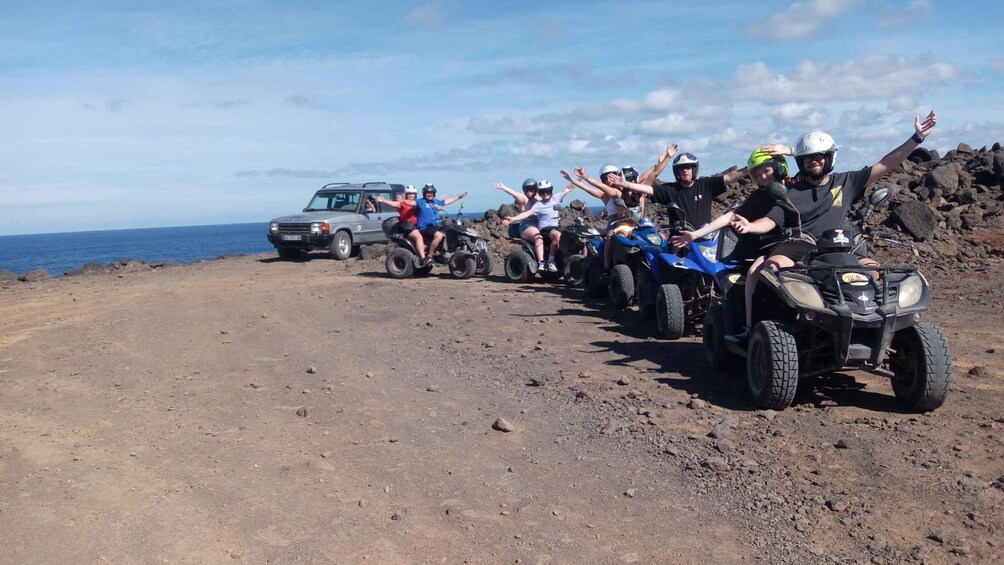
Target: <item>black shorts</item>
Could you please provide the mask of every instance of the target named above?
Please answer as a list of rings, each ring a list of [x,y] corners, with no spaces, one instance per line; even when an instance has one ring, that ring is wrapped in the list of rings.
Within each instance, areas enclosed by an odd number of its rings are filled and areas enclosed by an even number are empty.
[[[411,221],[407,221],[409,222],[399,223],[398,226],[400,233],[407,235],[416,228],[416,223]]]
[[[429,226],[421,230],[421,235],[422,233],[423,238],[429,239],[435,236],[436,233],[440,231],[440,228],[437,226]]]
[[[557,226],[549,226],[551,227],[540,228],[540,233],[545,236],[547,236],[553,231],[561,229]]]

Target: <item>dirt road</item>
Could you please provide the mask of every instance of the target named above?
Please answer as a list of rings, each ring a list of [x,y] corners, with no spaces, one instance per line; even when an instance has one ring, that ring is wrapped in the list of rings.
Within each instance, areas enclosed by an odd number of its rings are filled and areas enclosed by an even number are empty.
[[[671,343],[655,340],[636,312],[616,313],[561,287],[436,277],[404,282],[387,279],[381,261],[283,263],[264,256],[234,258],[137,274],[69,278],[0,288],[0,563],[23,563],[674,563],[788,562],[793,563],[993,563],[1004,556],[1004,320],[1001,264],[961,277],[930,271],[936,294],[930,318],[944,328],[954,350],[956,377],[946,406],[931,414],[900,413],[886,380],[855,373],[805,382],[793,408],[779,413],[752,410],[739,379],[705,371],[696,338]],[[511,433],[492,429],[500,417],[516,428]]]

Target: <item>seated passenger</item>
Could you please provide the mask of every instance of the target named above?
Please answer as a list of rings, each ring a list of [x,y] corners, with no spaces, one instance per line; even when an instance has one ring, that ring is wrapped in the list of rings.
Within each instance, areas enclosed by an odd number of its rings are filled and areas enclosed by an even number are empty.
[[[424,239],[421,232],[417,229],[418,211],[416,206],[417,190],[414,186],[408,185],[404,191],[404,199],[391,201],[385,199],[380,195],[376,195],[376,203],[385,204],[399,211],[399,222],[397,226],[398,231],[412,241],[417,251],[420,261],[420,266],[427,266],[431,264],[431,258],[427,257],[425,247]]]
[[[514,198],[514,205],[518,213],[527,212],[539,199],[537,194],[538,186],[538,182],[532,178],[527,178],[522,185],[523,194],[519,194],[502,183],[498,182],[494,183],[495,188],[502,190],[510,195]],[[517,229],[521,237],[526,240],[532,242],[539,233],[536,217],[533,216],[520,222]]]
[[[553,185],[548,181],[539,181],[537,192],[540,200],[534,203],[529,210],[512,217],[503,218],[503,224],[508,225],[514,221],[523,220],[532,216],[536,217],[539,233],[534,234],[532,238],[526,240],[533,242],[535,257],[538,262],[538,269],[557,273],[555,258],[560,240],[559,217],[558,206],[565,196],[574,188],[570,183],[557,198],[553,198]],[[545,236],[550,240],[549,254],[546,264],[544,260],[544,240]]]

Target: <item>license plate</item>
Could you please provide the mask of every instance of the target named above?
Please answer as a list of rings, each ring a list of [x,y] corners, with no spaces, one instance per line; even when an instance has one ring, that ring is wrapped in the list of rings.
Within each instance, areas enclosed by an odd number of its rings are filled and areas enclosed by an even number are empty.
[[[302,239],[302,235],[298,234],[285,234],[281,236],[281,237],[283,241],[301,241]]]

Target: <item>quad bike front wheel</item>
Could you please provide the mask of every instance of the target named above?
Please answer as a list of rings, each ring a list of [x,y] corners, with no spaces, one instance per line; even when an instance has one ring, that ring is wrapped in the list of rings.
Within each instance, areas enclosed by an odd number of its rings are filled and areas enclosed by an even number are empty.
[[[794,338],[784,325],[774,320],[759,322],[754,328],[750,338],[747,361],[747,375],[749,390],[755,404],[762,409],[782,410],[788,407],[794,399],[797,388],[799,368],[797,346]]]
[[[571,255],[565,260],[563,274],[566,285],[570,287],[576,287],[582,285],[584,277],[585,256],[581,255]]]
[[[477,266],[475,274],[479,276],[488,276],[493,271],[494,265],[494,258],[490,250],[485,247],[477,250],[476,252]]]
[[[933,324],[923,323],[900,330],[893,336],[888,364],[893,373],[892,386],[896,398],[909,409],[922,412],[936,409],[943,404],[947,396],[952,376],[952,360],[947,340],[939,328]]]
[[[411,278],[415,272],[415,263],[416,257],[411,251],[398,247],[389,251],[385,260],[385,267],[387,272],[392,278],[399,279]]]
[[[452,254],[448,262],[448,267],[450,272],[455,278],[462,279],[467,279],[473,276],[477,269],[477,260],[474,254],[464,251],[457,251]]]

